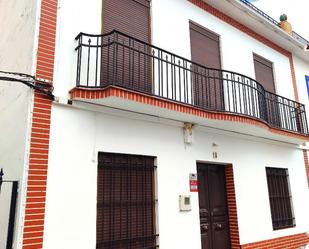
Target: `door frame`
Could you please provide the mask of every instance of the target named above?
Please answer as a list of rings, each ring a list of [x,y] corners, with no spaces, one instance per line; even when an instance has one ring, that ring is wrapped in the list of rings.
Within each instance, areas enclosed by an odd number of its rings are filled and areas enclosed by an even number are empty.
[[[239,231],[238,222],[237,208],[236,197],[235,189],[234,176],[233,164],[229,163],[217,162],[209,161],[197,160],[196,163],[196,171],[197,169],[197,164],[199,163],[207,165],[208,164],[216,165],[220,166],[225,167],[225,179],[226,191],[227,205],[228,213],[229,233],[230,237],[229,235],[231,249],[239,249],[240,247]]]

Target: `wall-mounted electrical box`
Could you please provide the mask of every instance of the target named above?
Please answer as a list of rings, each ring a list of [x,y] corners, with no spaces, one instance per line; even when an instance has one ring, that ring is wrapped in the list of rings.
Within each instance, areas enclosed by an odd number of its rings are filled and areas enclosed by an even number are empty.
[[[189,195],[179,195],[179,210],[182,211],[191,211],[191,196]]]

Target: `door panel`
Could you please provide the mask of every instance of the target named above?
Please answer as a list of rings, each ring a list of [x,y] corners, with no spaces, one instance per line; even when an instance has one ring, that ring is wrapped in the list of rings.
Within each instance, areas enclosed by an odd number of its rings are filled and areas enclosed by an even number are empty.
[[[201,171],[203,172],[198,172],[198,179],[199,187],[198,185],[199,193],[203,193],[204,194],[199,194],[200,220],[200,225],[201,237],[203,248],[204,249],[212,249],[211,232],[210,213],[208,201],[209,197],[208,189],[206,185],[207,184],[199,184],[206,182],[208,178],[208,172],[206,171]]]
[[[225,176],[225,167],[223,166],[204,164],[199,163],[198,166],[199,195],[200,213],[201,238],[202,244],[202,249],[230,249],[228,214],[226,193]]]

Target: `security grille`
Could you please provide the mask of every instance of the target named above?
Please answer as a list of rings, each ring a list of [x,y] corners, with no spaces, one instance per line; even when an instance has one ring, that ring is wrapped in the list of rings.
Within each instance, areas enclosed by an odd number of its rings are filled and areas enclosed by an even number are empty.
[[[99,153],[97,193],[97,249],[145,249],[158,248],[157,243],[157,238],[155,226],[155,209],[156,205],[154,185],[155,169],[153,157],[120,154],[104,153]]]
[[[293,212],[292,201],[292,197],[290,192],[289,181],[288,169],[278,168],[273,168],[267,167],[266,170],[269,195],[273,228],[275,230],[284,228],[293,227],[295,226],[295,220]]]

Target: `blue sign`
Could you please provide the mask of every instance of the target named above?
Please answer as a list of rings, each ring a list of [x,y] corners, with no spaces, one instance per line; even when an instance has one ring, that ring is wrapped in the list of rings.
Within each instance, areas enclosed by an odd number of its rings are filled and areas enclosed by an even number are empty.
[[[305,77],[306,81],[307,89],[308,99],[309,97],[309,76],[306,75]]]

